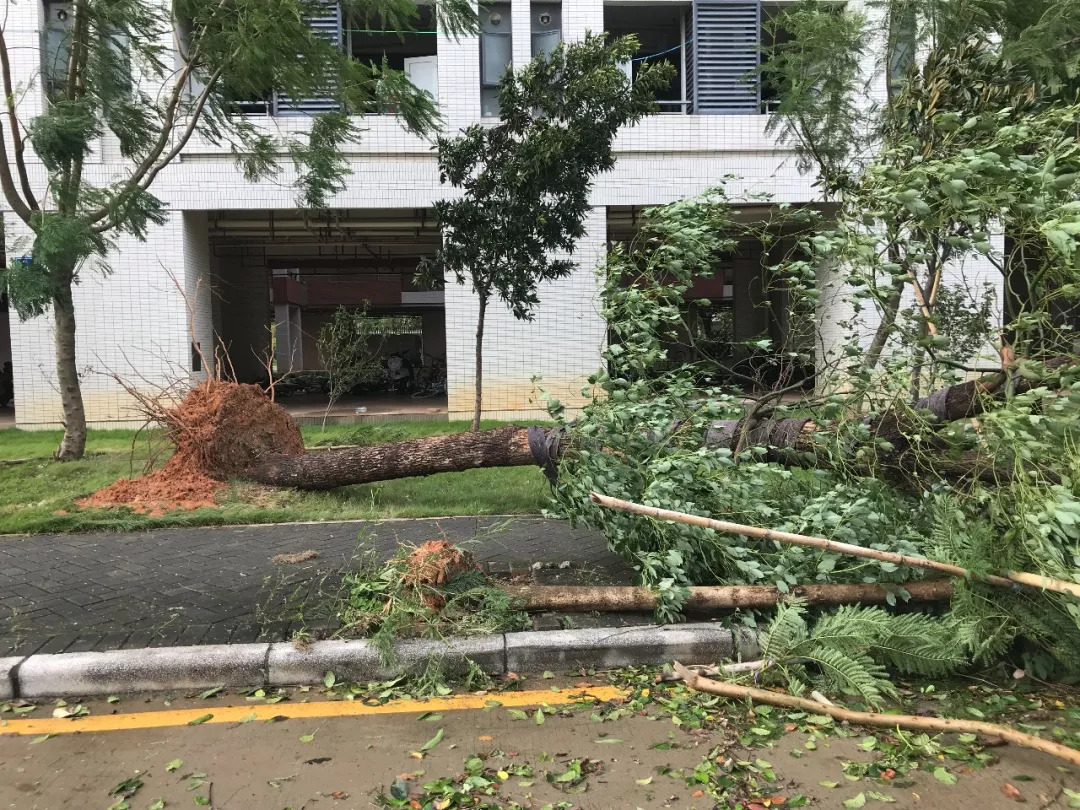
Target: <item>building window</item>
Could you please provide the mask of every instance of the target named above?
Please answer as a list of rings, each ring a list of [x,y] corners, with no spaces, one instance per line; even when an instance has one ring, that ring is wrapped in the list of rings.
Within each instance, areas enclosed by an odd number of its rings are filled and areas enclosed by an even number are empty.
[[[47,97],[54,98],[62,92],[66,78],[74,19],[72,2],[53,2],[47,0],[44,4],[45,20],[42,49],[42,73]]]
[[[640,46],[637,54],[631,62],[622,65],[632,82],[644,64],[668,62],[675,67],[676,73],[670,84],[657,92],[657,99],[661,113],[687,113],[693,111],[687,82],[692,52],[690,40],[690,6],[667,3],[654,5],[635,3],[631,5],[604,6],[604,29],[616,37],[633,34],[638,39]]]
[[[530,7],[531,23],[531,56],[535,58],[541,54],[550,54],[562,40],[561,9],[561,3],[532,3]]]
[[[496,3],[480,7],[481,36],[480,49],[481,114],[486,117],[496,117],[500,114],[498,98],[498,85],[506,71],[511,68],[512,60],[511,7],[509,3]]]
[[[43,83],[47,98],[54,99],[64,94],[75,19],[74,4],[71,0],[44,0],[43,8],[45,21],[42,33],[41,55]],[[103,81],[108,81],[111,91],[130,91],[132,84],[132,73],[129,38],[126,30],[115,26],[98,26],[88,31],[87,40],[90,44],[88,57],[94,73]]]
[[[689,96],[696,114],[757,114],[761,112],[760,59],[762,6],[760,0],[695,0],[692,6],[692,22],[693,52],[688,83]]]
[[[382,65],[384,58],[390,68],[403,71],[415,87],[428,93],[437,101],[439,93],[438,84],[437,38],[435,16],[430,5],[420,5],[410,31],[398,30],[379,16],[349,21],[347,28],[347,50],[355,60]],[[371,112],[392,113],[392,110],[374,110]]]

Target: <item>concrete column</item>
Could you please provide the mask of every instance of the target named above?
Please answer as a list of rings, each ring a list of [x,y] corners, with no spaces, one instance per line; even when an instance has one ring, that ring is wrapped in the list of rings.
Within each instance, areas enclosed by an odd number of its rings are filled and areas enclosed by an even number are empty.
[[[303,369],[303,339],[300,307],[289,304],[275,304],[276,333],[276,346],[277,374],[281,375]]]
[[[512,50],[513,66],[516,71],[531,62],[531,5],[530,0],[511,0]]]

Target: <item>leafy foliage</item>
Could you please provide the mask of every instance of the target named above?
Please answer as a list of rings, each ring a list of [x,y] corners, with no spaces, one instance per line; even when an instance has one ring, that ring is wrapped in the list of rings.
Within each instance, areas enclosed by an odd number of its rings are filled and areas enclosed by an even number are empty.
[[[320,330],[317,339],[318,349],[329,378],[327,413],[342,396],[357,385],[375,380],[382,371],[381,358],[383,345],[385,341],[381,319],[369,316],[366,303],[364,307],[354,308],[339,307]]]
[[[291,156],[300,206],[322,208],[341,190],[349,170],[339,151],[360,134],[348,116],[391,103],[406,128],[425,135],[438,123],[431,96],[413,87],[399,70],[358,62],[310,26],[308,20],[326,13],[323,0],[175,0],[77,0],[72,7],[68,27],[45,54],[42,79],[48,103],[31,122],[19,122],[16,98],[21,92],[4,70],[4,92],[15,150],[0,154],[6,206],[27,225],[31,235],[17,250],[29,257],[0,272],[0,284],[21,317],[34,317],[52,307],[57,310],[58,370],[68,435],[59,455],[68,459],[80,456],[85,442],[85,421],[75,360],[74,312],[70,288],[88,266],[108,269],[101,261],[118,233],[145,238],[148,225],[164,223],[168,206],[151,191],[155,180],[193,138],[231,147],[248,181],[280,175],[282,156]],[[305,133],[282,134],[272,122],[256,124],[235,113],[235,102],[265,98],[275,91],[281,99],[326,98],[339,109],[314,117]],[[419,15],[411,0],[377,0],[373,3],[347,1],[342,5],[349,19],[380,15],[407,31]],[[104,182],[83,167],[105,135],[114,137],[126,167]],[[447,31],[462,33],[476,29],[476,13],[465,0],[440,0],[435,13]],[[46,182],[37,190],[31,180],[24,142],[46,168]],[[179,64],[174,60],[169,41],[177,44]],[[4,65],[11,64],[13,54],[4,53]]]
[[[515,606],[506,591],[501,589],[479,570],[470,570],[455,575],[442,584],[423,583],[410,576],[410,548],[403,548],[389,561],[382,562],[371,552],[360,560],[358,570],[344,577],[341,601],[335,612],[342,625],[338,636],[371,638],[386,662],[394,661],[394,641],[406,637],[441,637],[445,635],[480,635],[525,629],[530,623],[527,615]]]
[[[929,677],[938,677],[952,673],[969,660],[954,620],[917,613],[891,614],[883,609],[874,607],[842,606],[833,612],[823,614],[808,629],[805,606],[797,602],[782,603],[764,636],[760,651],[769,668],[776,667],[782,673],[790,691],[797,694],[807,691],[807,684],[813,677],[824,689],[855,694],[870,704],[879,704],[884,696],[897,697],[887,670]]]
[[[477,338],[478,364],[481,350],[484,313],[491,298],[501,299],[518,319],[531,320],[538,298],[538,284],[568,276],[575,265],[569,257],[585,229],[589,193],[595,175],[614,167],[612,144],[619,127],[634,123],[654,108],[654,92],[671,81],[671,65],[645,65],[631,84],[617,64],[635,54],[638,45],[632,37],[608,42],[603,36],[588,36],[582,43],[562,43],[550,53],[540,55],[522,70],[506,73],[499,87],[500,123],[494,127],[474,123],[457,136],[438,139],[440,180],[462,190],[460,198],[435,202],[435,210],[444,232],[440,250],[425,262],[420,272],[437,282],[450,277],[460,284],[470,284],[479,299],[480,321]],[[476,371],[478,397],[475,421],[479,420],[481,371]]]

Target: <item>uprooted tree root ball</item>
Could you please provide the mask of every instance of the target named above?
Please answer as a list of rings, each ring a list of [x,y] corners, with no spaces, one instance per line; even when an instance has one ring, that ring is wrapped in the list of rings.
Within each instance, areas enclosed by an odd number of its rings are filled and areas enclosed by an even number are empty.
[[[174,510],[213,506],[225,480],[237,475],[260,458],[271,454],[292,455],[304,452],[303,440],[297,425],[285,410],[271,400],[259,386],[212,379],[200,383],[177,404],[170,406],[160,400],[133,392],[147,420],[164,426],[166,438],[174,447],[173,454],[161,469],[133,479],[121,479],[77,503],[83,507],[127,506],[138,512],[155,516]]]

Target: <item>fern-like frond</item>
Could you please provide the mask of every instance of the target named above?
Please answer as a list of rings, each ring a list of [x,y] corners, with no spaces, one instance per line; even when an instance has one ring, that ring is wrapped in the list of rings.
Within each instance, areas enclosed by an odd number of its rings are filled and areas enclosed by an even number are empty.
[[[794,657],[792,652],[808,638],[808,630],[804,616],[806,603],[797,599],[778,605],[776,614],[765,633],[761,648],[762,657],[766,660],[782,662]]]
[[[884,694],[895,698],[896,692],[889,679],[885,668],[866,655],[852,655],[836,648],[820,647],[804,657],[819,668],[826,688],[856,694],[863,698],[868,704],[876,706],[882,702]]]

